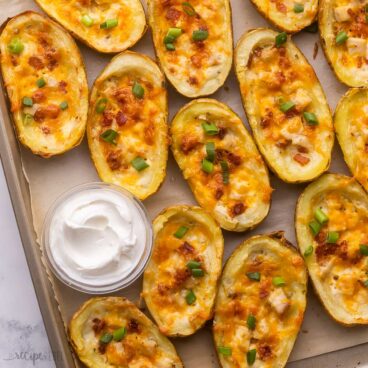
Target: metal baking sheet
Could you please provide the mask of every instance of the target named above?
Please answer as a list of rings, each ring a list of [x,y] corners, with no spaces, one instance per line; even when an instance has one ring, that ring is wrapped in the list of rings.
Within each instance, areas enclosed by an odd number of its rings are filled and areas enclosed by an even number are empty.
[[[47,274],[41,260],[41,256],[37,242],[37,236],[40,232],[45,213],[53,201],[64,191],[78,184],[99,180],[88,154],[88,148],[85,141],[77,148],[61,156],[46,160],[33,155],[23,147],[18,146],[2,93],[0,99],[0,151],[25,251],[52,349],[56,352],[55,361],[57,367],[66,367],[81,366],[73,357],[69,348],[65,328],[71,316],[81,303],[90,297],[73,290],[63,285],[52,276]],[[298,339],[289,362],[305,359],[303,367],[315,367],[312,357],[334,351],[343,349],[368,342],[368,329],[363,327],[345,328],[338,325],[328,317],[311,289],[309,290],[306,316]],[[225,259],[242,240],[252,235],[278,230],[284,230],[288,239],[295,244],[294,223],[294,212],[296,200],[304,185],[287,185],[271,175],[272,185],[274,189],[271,212],[265,221],[253,231],[239,234],[224,232],[225,240]],[[174,160],[170,156],[166,180],[158,193],[144,202],[152,219],[164,208],[170,205],[180,203],[196,203]],[[315,44],[319,45],[318,34],[300,33],[294,39],[314,67],[327,95],[332,110],[347,88],[338,83],[330,70],[320,47],[317,56],[313,58]],[[191,337],[173,340],[186,367],[218,367],[211,335],[209,322],[206,327]],[[236,42],[245,30],[269,25],[255,10],[248,0],[231,0],[233,12],[234,37]],[[248,127],[241,103],[239,91],[233,71],[223,87],[213,97],[231,106],[240,116]],[[85,60],[90,85],[112,56],[101,55],[79,44]],[[31,0],[0,0],[1,15],[0,21],[28,9],[39,10]],[[188,101],[169,87],[170,117]],[[331,171],[348,174],[339,149],[335,146]],[[148,32],[134,49],[153,57],[150,32]],[[138,301],[141,288],[140,279],[134,285],[118,293],[127,297],[134,301]],[[287,366],[293,367],[293,362]]]

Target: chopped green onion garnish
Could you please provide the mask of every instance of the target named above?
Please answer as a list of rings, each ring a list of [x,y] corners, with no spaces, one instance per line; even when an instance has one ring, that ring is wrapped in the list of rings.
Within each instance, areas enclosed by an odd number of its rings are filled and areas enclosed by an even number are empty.
[[[336,43],[337,45],[341,45],[346,42],[349,37],[348,36],[346,32],[345,31],[341,31],[337,34],[336,39]]]
[[[212,173],[212,172],[214,168],[214,164],[210,161],[206,160],[208,159],[203,159],[202,164],[202,170],[207,173]]]
[[[166,43],[165,46],[168,51],[175,51],[176,49],[173,43]]]
[[[279,47],[287,41],[287,33],[285,32],[281,32],[283,33],[279,33],[275,38],[275,41],[276,47]]]
[[[66,110],[68,107],[68,102],[64,101],[59,105],[61,110]]]
[[[111,19],[107,20],[100,25],[100,28],[103,29],[110,29],[116,27],[118,24],[118,20],[116,19]]]
[[[358,247],[360,248],[360,253],[363,255],[368,256],[368,245],[362,244]]]
[[[327,243],[331,244],[335,244],[339,238],[339,233],[334,231],[329,231],[327,234],[327,240],[326,238]]]
[[[184,12],[188,15],[190,16],[194,16],[196,13],[196,12],[193,6],[188,2],[183,2],[182,4]]]
[[[319,123],[317,117],[314,113],[310,112],[303,112],[303,116],[306,121],[308,124],[309,125],[318,125]]]
[[[11,53],[15,54],[19,54],[24,50],[24,46],[22,42],[21,42],[19,38],[13,38],[9,44],[8,45],[8,49]]]
[[[108,129],[100,135],[101,139],[102,139],[106,142],[115,145],[117,144],[116,139],[118,138],[119,134],[115,131],[111,129]]]
[[[187,267],[192,270],[193,269],[199,269],[201,267],[201,263],[197,261],[193,260],[191,260],[187,263]]]
[[[294,12],[296,13],[300,13],[304,12],[304,5],[299,3],[295,3],[294,6]]]
[[[177,229],[177,230],[174,234],[175,237],[179,239],[183,238],[185,234],[186,234],[189,229],[188,227],[182,226]]]
[[[193,291],[191,290],[189,290],[185,298],[188,305],[191,305],[195,303],[196,299],[196,297]]]
[[[125,336],[127,332],[127,329],[125,327],[121,327],[123,328],[118,329],[113,332],[113,339],[118,342],[122,340]]]
[[[318,208],[315,212],[315,219],[322,225],[326,224],[327,223],[329,219],[327,215],[325,214],[321,208]]]
[[[28,97],[24,97],[22,101],[23,105],[28,107],[32,107],[33,106],[33,102],[32,98]]]
[[[228,161],[220,161],[220,163],[222,171],[223,184],[229,184],[229,177],[230,173],[229,170],[229,166],[227,162]]]
[[[214,123],[210,123],[206,122],[204,123],[202,123],[202,127],[205,132],[205,134],[210,135],[217,135],[219,133],[219,129]]]
[[[283,277],[282,277],[276,276],[278,277],[273,277],[272,282],[274,286],[284,286],[286,283]]]
[[[285,113],[286,112],[290,110],[295,107],[295,103],[294,103],[291,101],[286,101],[288,102],[284,102],[280,104],[280,110]]]
[[[201,269],[192,269],[192,275],[195,277],[203,277],[204,275],[204,271]]]
[[[132,166],[139,172],[149,167],[149,165],[144,158],[137,156],[139,157],[134,158],[131,162]]]
[[[194,30],[192,34],[192,39],[195,41],[202,41],[207,39],[209,35],[208,31],[206,30]]]
[[[206,151],[207,155],[206,159],[209,161],[214,162],[216,153],[215,146],[214,142],[207,142],[206,145]]]
[[[248,365],[253,365],[256,359],[256,351],[257,353],[256,349],[252,349],[247,352],[247,361]]]
[[[45,82],[44,78],[41,78],[37,80],[36,83],[38,87],[39,88],[43,88],[46,84],[46,80]]]
[[[254,330],[256,326],[256,320],[255,316],[251,315],[250,314],[247,318],[247,325],[250,330]]]
[[[304,257],[306,257],[310,256],[313,252],[314,249],[312,245],[309,245],[306,249],[304,253]]]
[[[224,356],[228,357],[232,355],[232,349],[229,347],[221,346],[220,345],[217,349],[220,354]]]
[[[105,111],[107,104],[108,100],[106,98],[102,98],[97,102],[96,107],[96,112],[99,113],[103,113]]]
[[[365,280],[363,283],[364,286],[367,287],[368,287],[368,280]]]
[[[30,114],[24,114],[23,117],[23,124],[26,126],[32,123],[33,119],[33,116]]]
[[[135,97],[139,99],[142,99],[144,96],[145,91],[142,85],[137,82],[134,82],[134,84],[132,88],[132,92]]]
[[[90,27],[94,24],[94,20],[88,15],[83,15],[81,19],[81,21],[86,27]]]
[[[313,235],[315,236],[320,232],[322,225],[321,227],[320,223],[314,220],[312,220],[309,224],[310,229]]]
[[[106,344],[110,343],[112,341],[113,337],[113,335],[109,333],[105,333],[105,334],[101,336],[100,341],[101,343]]]
[[[247,275],[247,277],[252,280],[256,281],[260,281],[261,277],[261,276],[259,272],[249,272],[245,274]]]
[[[164,43],[166,44],[169,43],[173,43],[182,33],[182,29],[180,28],[169,28],[169,29],[164,39]]]

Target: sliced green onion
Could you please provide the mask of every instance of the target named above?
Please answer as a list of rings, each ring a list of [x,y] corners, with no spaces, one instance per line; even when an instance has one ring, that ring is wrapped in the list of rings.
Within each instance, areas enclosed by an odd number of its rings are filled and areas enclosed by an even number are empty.
[[[125,336],[127,332],[127,329],[125,327],[121,327],[123,328],[118,329],[113,332],[113,339],[118,342],[122,340]]]
[[[137,156],[139,157],[134,158],[131,162],[132,166],[139,172],[149,167],[149,165],[144,158]]]
[[[327,243],[331,244],[335,244],[339,238],[339,233],[334,231],[329,231],[327,234],[327,240],[326,238]]]
[[[277,276],[278,277],[273,277],[272,281],[273,285],[278,287],[280,286],[284,286],[286,283],[283,277]]]
[[[69,106],[67,101],[64,101],[59,105],[61,110],[66,110]]]
[[[261,277],[261,276],[259,272],[249,272],[245,274],[247,275],[247,277],[252,280],[256,281],[260,281]]]
[[[21,42],[19,38],[13,38],[9,44],[8,45],[8,50],[13,54],[19,54],[24,50],[24,46],[22,42]]]
[[[184,2],[182,3],[183,9],[184,11],[187,15],[192,16],[196,15],[196,12],[193,6],[188,2]]]
[[[210,123],[206,122],[204,123],[202,123],[202,127],[205,133],[205,134],[210,135],[217,135],[219,133],[219,129],[214,123]]]
[[[252,349],[247,352],[247,361],[248,365],[253,365],[256,359],[256,353],[257,353],[256,349]]]
[[[164,43],[166,44],[169,43],[173,43],[182,33],[182,29],[180,28],[169,28],[167,33],[164,39]]]
[[[101,139],[102,139],[106,142],[115,145],[117,144],[116,139],[118,138],[119,134],[115,131],[111,129],[108,129],[100,135]]]
[[[183,238],[185,234],[186,234],[189,229],[189,228],[184,226],[180,226],[174,234],[175,237],[179,239]]]
[[[214,168],[214,164],[210,161],[206,160],[208,159],[203,159],[202,164],[202,170],[207,173],[212,173],[212,172]]]
[[[232,355],[232,351],[231,347],[219,346],[218,345],[217,349],[220,354],[226,357],[228,357]]]
[[[348,36],[346,32],[345,31],[341,31],[337,34],[336,39],[336,43],[337,45],[341,45],[346,42],[349,37]]]
[[[90,27],[94,24],[94,20],[88,15],[83,15],[81,19],[81,21],[86,27]]]
[[[317,117],[314,113],[310,112],[303,112],[303,116],[306,121],[308,125],[318,125],[319,123]]]
[[[197,261],[193,260],[190,260],[187,264],[186,266],[190,269],[192,270],[195,269],[199,269],[201,267],[201,263]]]
[[[26,127],[27,126],[31,124],[33,120],[33,116],[30,114],[24,114],[23,117],[23,123]]]
[[[32,98],[28,97],[24,97],[22,101],[23,105],[28,107],[32,107],[33,106],[33,102]]]
[[[107,104],[108,101],[107,98],[102,98],[97,102],[96,107],[96,112],[99,113],[103,113],[105,111]]]
[[[256,317],[252,315],[249,315],[247,318],[247,325],[250,330],[254,330],[256,326]]]
[[[360,248],[360,253],[363,255],[368,256],[368,245],[362,244],[358,247]]]
[[[134,82],[134,84],[132,88],[132,92],[135,97],[139,99],[142,99],[144,96],[145,91],[142,85],[137,82]]]
[[[312,254],[314,249],[312,245],[309,245],[304,252],[304,257],[308,257]]]
[[[192,34],[192,39],[195,41],[202,41],[207,39],[209,35],[208,31],[206,30],[194,30]]]
[[[309,224],[310,229],[313,235],[315,236],[320,232],[322,225],[321,227],[320,223],[314,220],[312,220]]]
[[[368,287],[368,280],[365,280],[363,283],[364,286],[367,287]]]
[[[322,225],[326,224],[327,223],[329,219],[328,217],[321,208],[318,208],[315,212],[315,219]]]
[[[103,29],[110,29],[116,27],[118,24],[118,19],[109,19],[107,20],[101,24],[100,23],[100,28]]]
[[[287,33],[285,32],[281,32],[283,33],[279,33],[275,38],[275,41],[276,47],[280,47],[282,44],[286,43],[287,39]]]
[[[203,277],[204,275],[204,271],[201,269],[192,269],[192,275],[195,277]]]
[[[107,344],[111,342],[113,338],[113,335],[109,333],[106,333],[102,335],[100,339],[100,342],[104,344]]]
[[[227,162],[228,161],[220,161],[220,163],[222,171],[223,184],[229,184],[229,178],[230,174],[229,170],[229,166]]]
[[[280,108],[281,111],[285,113],[295,107],[295,103],[292,102],[292,101],[289,101],[281,103],[279,108]]]
[[[206,159],[209,161],[214,162],[216,153],[215,146],[214,142],[207,142],[206,145],[206,151],[207,155]]]
[[[196,297],[193,291],[191,290],[189,290],[188,293],[187,293],[185,298],[188,305],[190,305],[194,304],[197,298]]]
[[[46,82],[44,78],[41,78],[37,80],[36,83],[38,87],[39,88],[43,88],[46,84]]]
[[[165,46],[168,51],[175,51],[176,49],[173,43],[166,43]]]
[[[313,23],[305,28],[304,27],[304,31],[308,32],[309,33],[317,33],[318,31],[318,22],[315,22]]]
[[[304,12],[304,5],[299,3],[295,3],[294,6],[294,12],[296,13],[300,13]]]

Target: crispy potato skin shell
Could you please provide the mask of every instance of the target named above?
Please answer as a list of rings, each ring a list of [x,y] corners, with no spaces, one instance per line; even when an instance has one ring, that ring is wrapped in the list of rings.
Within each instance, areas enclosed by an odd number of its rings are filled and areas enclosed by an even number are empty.
[[[345,195],[349,194],[357,198],[362,198],[368,205],[368,197],[360,185],[356,182],[354,178],[339,174],[333,173],[326,173],[317,180],[307,186],[298,199],[295,214],[295,226],[297,242],[301,253],[304,253],[306,249],[310,244],[311,235],[307,224],[304,219],[313,217],[312,211],[309,207],[309,203],[315,196],[319,196],[331,189],[340,187],[345,188]],[[327,293],[319,282],[316,273],[316,261],[308,256],[306,263],[315,293],[318,297],[329,316],[336,322],[345,327],[351,327],[359,325],[364,325],[368,324],[368,318],[362,319],[352,317],[349,312],[345,311],[341,313],[341,311],[335,300],[329,301]],[[342,194],[344,191],[342,188]]]
[[[311,181],[317,178],[330,167],[331,159],[331,153],[334,142],[334,138],[331,111],[325,95],[315,74],[314,75],[316,82],[320,88],[319,93],[320,100],[326,108],[331,122],[331,139],[329,143],[329,153],[324,162],[311,174],[303,175],[296,173],[292,175],[285,170],[282,170],[276,167],[275,158],[268,154],[265,146],[257,133],[258,128],[258,124],[255,117],[249,111],[250,101],[248,102],[244,93],[242,93],[242,85],[247,83],[243,75],[243,68],[241,65],[241,55],[245,53],[249,59],[249,57],[253,47],[248,48],[246,43],[254,37],[259,39],[259,42],[264,42],[272,37],[272,38],[276,37],[277,33],[269,29],[263,28],[258,28],[256,29],[247,31],[239,40],[235,50],[234,65],[235,63],[235,71],[241,92],[241,96],[245,113],[250,126],[258,148],[271,171],[284,182],[292,184],[298,184]],[[306,58],[295,44],[288,41],[289,47],[292,47],[293,52],[297,53],[299,58],[308,65],[310,65]],[[245,51],[242,49],[247,47]]]
[[[94,352],[91,347],[86,346],[83,334],[83,328],[88,319],[95,313],[101,314],[101,311],[104,311],[104,315],[108,315],[110,310],[119,310],[124,315],[135,320],[146,329],[151,331],[159,344],[169,356],[175,356],[175,368],[180,368],[184,367],[179,357],[173,344],[163,335],[159,331],[156,325],[131,302],[127,299],[123,297],[96,297],[90,299],[84,303],[71,319],[69,327],[69,332],[71,343],[80,360],[89,368],[111,368],[116,366],[103,363],[98,352]]]
[[[167,336],[178,337],[182,337],[191,335],[201,328],[207,321],[212,318],[215,298],[222,268],[222,261],[224,246],[224,242],[221,230],[213,219],[201,208],[196,206],[180,205],[166,208],[159,214],[153,222],[154,234],[156,239],[158,234],[172,218],[179,216],[189,220],[206,226],[211,236],[211,240],[207,247],[212,247],[215,257],[211,257],[210,264],[211,268],[207,270],[211,275],[209,280],[210,284],[204,285],[203,293],[207,294],[206,295],[205,305],[197,312],[201,315],[201,319],[196,319],[192,325],[187,325],[183,324],[182,328],[177,328],[166,324],[164,320],[165,315],[154,305],[154,295],[152,292],[156,285],[155,279],[149,276],[149,272],[155,272],[153,268],[161,266],[155,263],[152,258],[144,274],[143,287],[143,293],[148,309],[158,325],[161,332]],[[199,296],[198,289],[195,294]],[[188,313],[190,313],[189,307],[188,308]],[[181,327],[179,322],[178,327]]]
[[[231,270],[235,267],[237,263],[244,261],[244,253],[246,253],[248,248],[250,248],[258,243],[262,243],[264,248],[273,247],[275,252],[277,248],[282,249],[287,248],[290,253],[290,256],[295,255],[301,257],[299,251],[284,237],[284,231],[278,231],[263,235],[257,235],[249,238],[238,245],[238,246],[229,257],[224,266],[220,282],[219,290],[221,289],[224,278],[228,279],[231,275]],[[303,287],[303,292],[301,292],[301,296],[303,299],[303,308],[299,328],[294,335],[284,341],[288,348],[282,356],[278,356],[277,361],[273,366],[283,368],[286,364],[294,345],[300,330],[302,324],[307,303],[306,295],[308,284],[308,274],[303,261],[303,270],[300,275],[300,283]],[[223,359],[217,348],[218,344],[216,337],[215,325],[216,317],[216,311],[221,300],[220,290],[217,295],[215,306],[215,317],[213,327],[213,338],[219,364],[223,368],[232,368],[238,367]],[[289,256],[285,261],[290,260]]]
[[[44,22],[52,27],[53,31],[57,32],[64,41],[70,46],[71,56],[75,59],[78,70],[78,75],[80,82],[78,86],[81,92],[81,98],[80,102],[81,110],[79,113],[81,117],[79,132],[76,132],[74,139],[66,139],[61,148],[53,147],[40,147],[39,143],[31,140],[23,133],[23,123],[21,117],[12,112],[12,118],[15,130],[18,140],[34,154],[38,155],[44,158],[50,158],[64,153],[79,145],[83,139],[86,128],[88,104],[88,88],[86,72],[84,62],[80,52],[73,38],[61,27],[56,23],[47,18],[42,15],[32,11],[27,11],[10,18],[1,25],[0,30],[0,37],[6,32],[7,28],[12,26],[13,23],[22,20],[32,20],[36,22]],[[8,67],[4,65],[2,55],[0,65],[0,71],[2,84],[10,106],[15,103],[12,99],[6,84],[6,75]]]
[[[35,1],[47,15],[62,26],[71,33],[74,37],[82,42],[89,47],[98,52],[105,53],[117,53],[122,52],[136,44],[144,35],[147,29],[146,18],[142,4],[140,0],[136,0],[130,1],[135,4],[136,10],[136,16],[139,21],[135,25],[139,31],[136,35],[131,35],[131,37],[124,42],[118,43],[113,43],[105,45],[102,44],[96,40],[95,35],[88,35],[88,33],[76,30],[76,28],[69,19],[59,17],[56,9],[53,9],[48,0],[35,0]]]

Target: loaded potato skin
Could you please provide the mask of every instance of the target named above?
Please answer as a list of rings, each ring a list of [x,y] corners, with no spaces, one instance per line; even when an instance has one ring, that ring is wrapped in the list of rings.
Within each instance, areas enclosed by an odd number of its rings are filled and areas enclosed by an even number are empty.
[[[167,78],[178,92],[187,97],[193,98],[210,95],[220,88],[224,83],[231,69],[233,53],[233,41],[230,0],[192,0],[185,2],[178,0],[148,0],[149,23],[152,30],[152,36],[156,54]]]
[[[224,244],[221,230],[214,220],[203,210],[199,207],[181,205],[168,208],[161,213],[153,222],[155,240],[152,257],[144,274],[143,289],[143,296],[150,312],[159,326],[161,332],[169,336],[187,336],[194,333],[203,326],[206,321],[212,318],[213,307],[222,266],[222,260]]]
[[[284,238],[283,231],[266,235],[260,235],[251,237],[238,246],[228,260],[224,268],[215,305],[215,315],[213,325],[214,342],[221,366],[225,368],[246,367],[251,366],[272,368],[276,367],[280,368],[285,366],[301,326],[306,306],[307,274],[303,259],[296,249]]]
[[[137,367],[158,368],[182,368],[183,364],[177,354],[175,348],[169,340],[159,332],[158,328],[130,301],[121,297],[101,297],[90,299],[82,305],[72,318],[69,328],[69,332],[72,345],[80,360],[89,368],[133,368]]]
[[[148,57],[134,52],[126,51],[113,58],[109,64],[96,80],[91,92],[87,134],[91,156],[100,177],[103,181],[122,186],[141,199],[147,198],[158,190],[166,174],[166,166],[168,154],[167,96],[163,74],[157,65]]]
[[[238,116],[227,106],[213,99],[199,99],[191,102],[182,108],[173,119],[171,126],[171,148],[174,156],[198,203],[211,214],[223,229],[234,231],[244,231],[257,225],[268,215],[272,190],[270,186],[267,169],[252,139]]]
[[[86,125],[88,106],[88,89],[86,75],[81,55],[72,37],[54,22],[34,12],[28,11],[8,20],[3,26],[0,37],[1,63],[1,71],[4,84],[9,100],[14,124],[19,141],[34,153],[46,158],[63,153],[79,144],[83,137]]]
[[[316,292],[329,315],[339,323],[348,326],[368,323],[367,313],[368,287],[367,275],[368,269],[368,196],[354,178],[337,174],[325,174],[306,188],[299,198],[296,210],[296,232],[299,248],[304,257]]]
[[[245,33],[238,43],[235,54],[235,68],[240,87],[244,108],[258,147],[272,171],[284,181],[290,183],[298,183],[312,180],[320,175],[329,167],[334,139],[333,128],[331,113],[321,86],[313,69],[306,59],[285,33],[277,33],[269,29],[257,29]]]
[[[116,53],[121,52],[133,46],[144,34],[146,30],[146,20],[144,10],[140,0],[55,0],[51,1],[47,0],[36,0],[36,2],[48,15],[63,26],[77,38],[96,51],[104,53]]]

